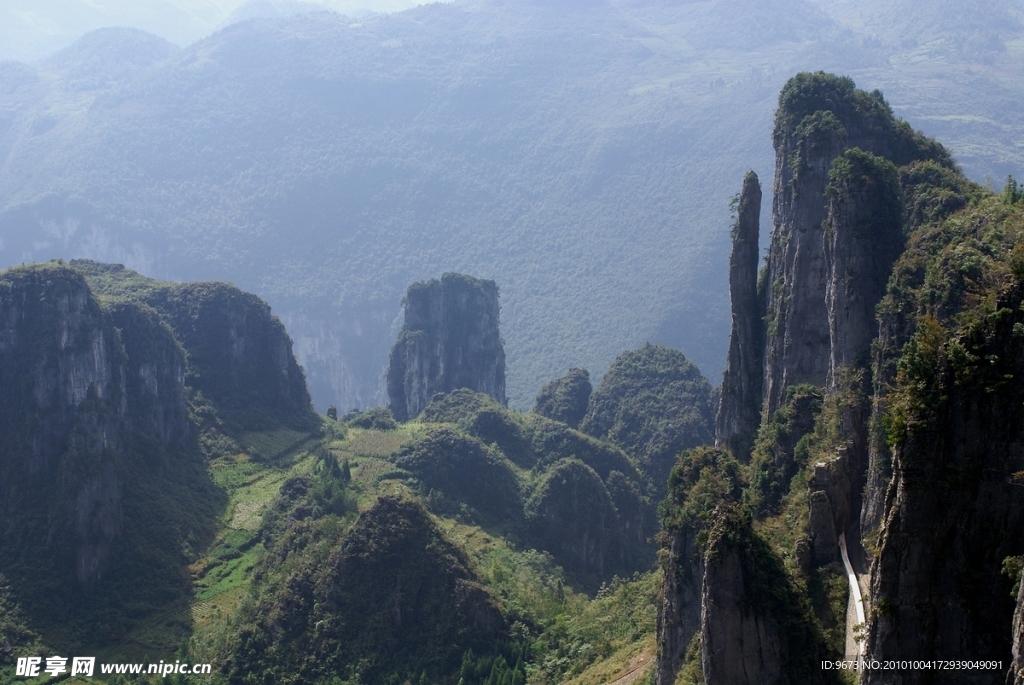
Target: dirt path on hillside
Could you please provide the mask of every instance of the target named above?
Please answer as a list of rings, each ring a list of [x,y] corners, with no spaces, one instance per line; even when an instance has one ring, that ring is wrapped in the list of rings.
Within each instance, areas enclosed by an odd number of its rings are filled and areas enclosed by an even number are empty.
[[[627,665],[628,669],[626,673],[620,676],[616,679],[607,683],[607,685],[631,685],[636,682],[646,673],[647,669],[651,664],[654,656],[652,652],[646,650],[633,658]]]

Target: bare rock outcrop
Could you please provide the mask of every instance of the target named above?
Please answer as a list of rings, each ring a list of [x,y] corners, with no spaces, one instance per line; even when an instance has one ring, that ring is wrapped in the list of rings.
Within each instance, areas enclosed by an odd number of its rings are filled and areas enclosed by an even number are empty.
[[[195,436],[184,394],[185,355],[166,324],[148,306],[126,303],[102,308],[79,272],[59,263],[9,269],[0,276],[0,490],[0,536],[11,561],[30,551],[24,544],[24,534],[42,534],[53,563],[66,564],[80,584],[88,586],[103,578],[111,562],[112,550],[124,527],[124,506],[130,461],[143,462],[142,469],[165,469],[167,453],[182,451]],[[47,510],[45,530],[24,524],[40,509]]]
[[[405,421],[418,415],[435,394],[465,388],[486,394],[505,405],[505,357],[499,330],[498,288],[495,282],[447,272],[441,279],[413,284],[408,290],[405,299],[405,323],[391,352],[387,380],[391,410],[397,420]]]
[[[733,244],[730,260],[730,290],[732,306],[732,327],[729,350],[723,379],[720,404],[716,421],[715,446],[728,448],[737,458],[744,459],[748,457],[761,417],[764,333],[762,301],[757,290],[759,222],[762,193],[757,175],[751,170],[745,177],[737,208],[738,214],[733,236]]]
[[[763,569],[764,559],[756,548],[759,542],[749,528],[749,522],[730,510],[718,513],[707,543],[702,599],[702,667],[706,685],[771,685],[788,681],[782,672],[787,656],[786,635],[772,607],[756,589],[762,583],[778,582],[777,569]]]

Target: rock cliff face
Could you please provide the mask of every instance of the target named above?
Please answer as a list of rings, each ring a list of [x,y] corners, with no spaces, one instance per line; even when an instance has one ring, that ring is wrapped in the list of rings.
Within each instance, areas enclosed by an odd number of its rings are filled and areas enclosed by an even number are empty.
[[[830,357],[825,387],[831,395],[845,395],[839,405],[839,432],[843,440],[832,459],[816,466],[811,485],[811,533],[815,560],[821,563],[839,559],[836,544],[838,534],[845,531],[852,544],[859,546],[861,511],[869,458],[869,432],[874,378],[870,355],[872,341],[879,335],[875,311],[886,290],[892,267],[904,247],[902,194],[896,167],[886,159],[853,147],[834,160],[827,189],[827,213],[824,249],[828,276],[825,297],[830,336]],[[824,520],[829,513],[833,522]]]
[[[146,301],[165,316],[176,337],[188,352],[189,366],[186,383],[219,405],[222,411],[230,411],[243,426],[268,426],[275,419],[300,426],[309,423],[311,404],[303,373],[292,353],[292,343],[280,321],[271,314],[269,305],[256,296],[225,283],[189,283],[174,286],[156,292]]]
[[[872,570],[872,596],[875,610],[869,623],[867,655],[886,659],[994,659],[1009,664],[1014,622],[1011,580],[1000,574],[1003,559],[1024,554],[1024,490],[1019,483],[1024,464],[1024,395],[1016,379],[1024,373],[1024,312],[1024,287],[1018,282],[1000,294],[990,317],[947,338],[936,329],[932,341],[918,337],[904,363],[906,385],[896,417],[898,441],[893,458],[893,480],[887,492],[879,555]],[[990,671],[961,675],[959,682],[1001,683],[1004,674]],[[901,673],[901,684],[933,682],[927,671]],[[868,673],[864,683],[891,683],[891,676]]]
[[[726,452],[720,449],[698,448],[684,453],[673,469],[668,480],[668,494],[664,505],[662,545],[669,552],[664,558],[664,588],[658,616],[658,658],[656,681],[659,685],[673,685],[688,646],[693,638],[702,628],[702,601],[704,590],[706,541],[716,513],[703,506],[708,501],[734,502],[740,497],[741,485],[737,462]]]
[[[127,425],[126,360],[110,315],[100,308],[80,275],[62,265],[8,270],[0,278],[0,467],[4,507],[3,541],[7,551],[21,550],[22,516],[44,504],[57,510],[46,532],[51,545],[64,551],[58,556],[73,563],[76,578],[85,584],[99,579],[106,567],[111,544],[121,531],[121,482],[114,463],[125,445]]]
[[[656,676],[657,685],[673,685],[690,641],[701,629],[701,606],[703,594],[704,564],[703,547],[697,540],[697,530],[686,530],[670,533],[664,547],[668,553],[668,561],[664,571],[664,586],[657,618],[658,658]]]
[[[771,607],[752,600],[763,599],[752,587],[759,582],[768,583],[779,581],[777,569],[760,568],[756,551],[751,548],[751,534],[745,523],[734,515],[720,511],[709,534],[702,593],[702,668],[707,685],[771,685],[788,681],[783,676],[783,666],[788,657],[785,632]]]
[[[308,424],[312,415],[300,370],[291,356],[288,337],[262,301],[222,284],[160,284],[119,267],[79,261],[71,266],[55,263],[15,268],[0,273],[0,549],[0,573],[11,579],[18,601],[31,611],[44,633],[53,630],[92,635],[96,642],[119,640],[134,621],[190,590],[181,572],[188,547],[205,544],[223,501],[202,463],[199,439],[187,398],[203,394],[203,405],[225,414],[238,410],[235,427],[245,429],[245,412],[274,413],[279,421]]]
[[[774,186],[773,225],[764,295],[766,303],[762,399],[766,418],[770,419],[783,404],[788,389],[804,382],[844,396],[839,403],[841,447],[819,470],[820,478],[812,483],[812,509],[824,540],[830,538],[822,515],[831,510],[836,533],[852,530],[857,541],[869,453],[873,385],[871,347],[879,332],[875,309],[884,296],[893,264],[904,249],[904,206],[897,166],[928,159],[940,170],[954,166],[944,150],[894,118],[881,94],[856,90],[851,80],[819,73],[797,75],[783,88],[775,124],[776,170]],[[818,544],[816,556],[823,560],[834,557]],[[734,412],[726,401],[724,383],[722,412]],[[750,307],[733,306],[737,318]]]
[[[435,394],[465,388],[484,393],[505,405],[505,358],[499,330],[498,288],[494,282],[448,272],[438,279],[411,285],[405,299],[405,323],[391,352],[387,381],[391,410],[397,420],[404,421],[417,416]]]
[[[952,166],[947,153],[939,145],[913,132],[907,124],[896,119],[880,94],[856,90],[852,80],[823,74],[800,74],[789,81],[781,93],[773,137],[776,154],[773,211],[773,228],[768,267],[764,396],[769,417],[782,402],[787,387],[801,383],[826,385],[832,359],[832,321],[835,317],[824,296],[833,273],[854,265],[856,257],[839,252],[828,258],[823,245],[834,242],[835,236],[826,236],[830,207],[826,195],[834,160],[852,147],[902,165],[921,159],[939,159]],[[837,212],[857,204],[853,202],[833,205]],[[865,273],[858,278],[872,280],[873,276]],[[844,221],[839,213],[833,218]],[[874,321],[873,309],[868,320]]]
[[[754,281],[756,265],[756,177],[745,178],[735,236],[730,278],[733,306],[733,331],[716,428],[716,444],[747,464],[752,482],[745,486],[756,516],[776,516],[787,495],[806,484],[804,512],[787,550],[805,579],[818,578],[838,563],[838,538],[844,532],[859,571],[866,571],[859,542],[865,490],[880,520],[887,474],[883,467],[870,479],[868,465],[879,442],[885,398],[896,378],[894,363],[910,334],[894,320],[882,370],[878,361],[879,322],[875,310],[886,295],[895,262],[902,257],[908,228],[966,203],[954,193],[935,189],[958,174],[946,151],[895,118],[880,93],[859,92],[850,79],[820,73],[796,75],[781,92],[773,137],[776,154],[771,245],[760,291]],[[702,667],[707,685],[718,683],[830,680],[819,671],[796,678],[797,661],[807,649],[784,646],[795,624],[817,619],[789,616],[781,606],[755,617],[745,610],[753,599],[746,566],[757,561],[758,544],[706,546],[695,555],[686,534],[693,526],[667,530],[665,544],[669,551],[659,638],[659,684],[672,684],[685,645],[694,620],[691,583],[679,580],[702,569]],[[713,524],[723,542],[743,535],[739,529],[726,533],[728,518]],[[923,192],[907,193],[901,174],[928,186]],[[668,519],[691,506],[669,501]],[[814,599],[817,617],[832,616],[832,610]],[[908,535],[896,535],[894,546],[906,549]],[[707,509],[717,500],[694,491]],[[890,572],[918,557],[894,560]],[[815,462],[807,460],[813,443]],[[703,567],[693,561],[704,553]],[[807,474],[800,484],[793,476]]]
[[[109,308],[112,320],[120,335],[127,359],[125,378],[127,400],[133,411],[132,429],[138,434],[155,441],[165,449],[179,449],[185,447],[194,433],[185,398],[185,381],[186,367],[184,350],[175,338],[170,328],[154,310],[145,305],[130,303],[116,303]]]
[[[281,323],[262,299],[226,283],[208,282],[175,284],[148,279],[120,265],[103,264],[86,260],[75,260],[70,265],[84,274],[92,290],[119,303],[130,303],[154,310],[177,342],[187,353],[184,382],[216,405],[221,414],[242,429],[264,428],[282,423],[298,429],[306,429],[316,424],[304,375],[292,352],[292,342]]]
[[[395,317],[392,301],[345,305],[340,305],[330,311],[313,313],[308,311],[307,302],[296,297],[294,305],[284,312],[279,309],[278,314],[294,342],[294,353],[304,371],[311,396],[326,402],[333,401],[345,411],[355,407],[365,408],[386,404],[388,395],[380,383],[380,366],[386,350],[392,343],[392,323]]]
[[[104,579],[125,523],[126,498],[133,498],[130,472],[159,472],[168,466],[168,456],[185,451],[195,437],[184,394],[185,355],[166,324],[148,307],[126,303],[105,309],[95,300],[82,274],[62,264],[11,269],[0,276],[0,474],[3,485],[2,536],[10,561],[17,565],[36,557],[28,541],[37,534],[45,541],[43,557],[72,574],[84,588]],[[49,511],[40,527],[30,523],[40,511]]]
[[[773,194],[773,228],[767,275],[767,337],[765,353],[764,387],[767,413],[770,417],[781,404],[786,387],[802,383],[823,386],[827,375],[830,356],[830,337],[828,315],[823,295],[828,281],[827,267],[823,251],[825,210],[824,194],[832,161],[842,152],[845,130],[831,111],[809,113],[796,129],[776,132],[776,167]]]
[[[873,342],[871,412],[874,419],[874,430],[869,432],[867,476],[861,513],[861,530],[866,534],[876,532],[882,521],[886,491],[892,475],[892,455],[879,419],[888,412],[890,389],[896,385],[898,361],[904,347],[911,339],[917,329],[918,308],[904,295],[920,290],[925,274],[922,261],[933,239],[918,229],[935,223],[954,212],[964,209],[973,197],[977,199],[978,189],[952,169],[929,163],[916,163],[900,169],[900,180],[902,188],[904,233],[911,236],[911,241],[894,269],[888,293],[879,306],[877,339]],[[951,314],[950,308],[940,302],[933,313],[945,318]]]
[[[870,344],[879,332],[874,309],[884,295],[893,264],[904,248],[901,189],[896,167],[887,160],[855,148],[847,151],[833,162],[830,173],[824,253],[828,276],[824,301],[828,312],[830,351],[827,385],[834,392],[840,389],[842,371],[852,369],[869,369]]]
[[[721,400],[716,421],[716,445],[727,448],[741,460],[748,457],[761,416],[764,332],[762,300],[757,291],[759,223],[762,193],[757,175],[752,171],[745,177],[739,200],[737,221],[734,229],[733,246],[730,258],[730,291],[732,303],[732,329],[726,367],[722,383]]]

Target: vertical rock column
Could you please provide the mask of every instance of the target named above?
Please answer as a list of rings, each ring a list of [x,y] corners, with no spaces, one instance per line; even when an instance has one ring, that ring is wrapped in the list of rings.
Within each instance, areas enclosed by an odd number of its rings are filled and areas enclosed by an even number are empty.
[[[827,190],[828,210],[824,248],[829,277],[825,295],[831,342],[827,387],[829,394],[840,393],[840,431],[845,443],[828,466],[834,486],[825,492],[831,508],[837,532],[846,531],[848,540],[855,544],[860,540],[860,513],[868,460],[872,383],[870,358],[872,341],[877,337],[879,327],[875,311],[884,294],[892,266],[904,248],[901,193],[897,169],[888,160],[856,148],[846,151],[833,162]]]
[[[807,117],[795,131],[775,134],[776,166],[773,207],[773,230],[769,259],[766,299],[767,303],[764,390],[768,416],[772,415],[784,400],[786,387],[801,383],[825,385],[830,359],[830,330],[824,295],[828,280],[828,270],[823,249],[826,211],[824,194],[832,161],[843,151],[846,132],[836,117],[829,111],[819,111]]]
[[[693,530],[684,530],[673,533],[668,544],[668,562],[665,572],[665,585],[657,622],[658,648],[658,661],[655,682],[659,685],[673,685],[690,641],[701,629],[701,606],[703,594],[704,562],[703,551],[697,539],[697,532]]]
[[[765,598],[751,590],[757,579],[781,582],[779,566],[764,566],[767,560],[760,542],[753,533],[750,523],[732,509],[719,507],[708,538],[702,596],[702,668],[706,685],[771,685],[787,681],[783,674],[783,665],[788,658],[784,621]]]
[[[0,545],[8,560],[26,556],[25,531],[13,522],[31,520],[48,522],[28,533],[45,534],[46,548],[61,563],[73,562],[77,581],[88,585],[101,577],[107,565],[111,546],[122,530],[122,482],[116,470],[117,457],[123,452],[126,434],[125,360],[118,334],[110,318],[93,297],[82,276],[61,264],[14,268],[0,274]]]
[[[832,392],[839,390],[843,369],[868,369],[871,342],[879,332],[875,309],[884,294],[892,266],[903,250],[901,194],[897,170],[891,162],[858,149],[850,149],[833,162],[828,189],[828,229],[824,246],[829,277],[825,294],[831,344],[827,385]]]
[[[730,290],[732,305],[732,327],[726,368],[723,379],[721,403],[716,421],[716,446],[728,448],[738,459],[747,460],[760,419],[762,390],[764,332],[762,307],[757,290],[759,221],[762,193],[757,175],[751,170],[745,177],[739,201],[737,222],[734,228],[732,252],[730,258]]]
[[[416,417],[436,393],[446,393],[459,388],[466,388],[488,395],[505,405],[505,357],[499,330],[498,288],[495,282],[447,272],[441,279],[412,284],[405,298],[405,323],[391,352],[387,380],[391,410],[397,420],[404,421]]]
[[[942,344],[916,353],[926,361],[907,372],[914,374],[904,385],[905,414],[893,453],[893,480],[887,491],[878,555],[872,568],[871,597],[874,609],[869,620],[865,655],[874,659],[1001,660],[1017,669],[1020,662],[1020,611],[1015,619],[1011,580],[1002,571],[1005,559],[1024,554],[1024,492],[1017,475],[1024,470],[1024,388],[1013,380],[1024,376],[1024,340],[1013,332],[1024,325],[1024,286],[1013,284],[998,295],[993,310],[1000,313],[953,331]],[[991,670],[954,673],[956,683],[1001,683],[1007,674]],[[945,682],[926,670],[902,672],[900,684]],[[889,685],[893,674],[869,670],[862,681],[866,685]]]

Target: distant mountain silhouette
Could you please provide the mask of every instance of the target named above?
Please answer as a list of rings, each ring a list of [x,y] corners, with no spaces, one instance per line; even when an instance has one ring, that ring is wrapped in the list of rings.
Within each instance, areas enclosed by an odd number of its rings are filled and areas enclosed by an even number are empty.
[[[897,111],[948,143],[971,176],[1000,178],[1021,167],[1019,99],[1017,6],[1005,1],[960,32],[922,8],[917,42],[942,34],[926,55],[897,44],[883,31],[885,11],[794,0],[696,3],[608,1],[585,4],[545,2],[440,4],[358,19],[322,12],[240,21],[182,50],[132,29],[103,30],[38,64],[0,63],[0,266],[53,257],[87,257],[122,263],[157,278],[225,278],[266,298],[291,331],[317,406],[362,407],[385,401],[381,381],[406,284],[448,271],[469,272],[501,283],[510,405],[526,409],[542,385],[575,365],[593,370],[595,383],[617,353],[650,341],[682,349],[714,382],[721,372],[729,326],[726,274],[730,198],[749,167],[768,176],[773,153],[765,138],[781,83],[797,70],[822,68],[851,74],[864,89],[881,88]],[[982,41],[987,30],[998,38],[995,49],[979,52],[956,46]]]

